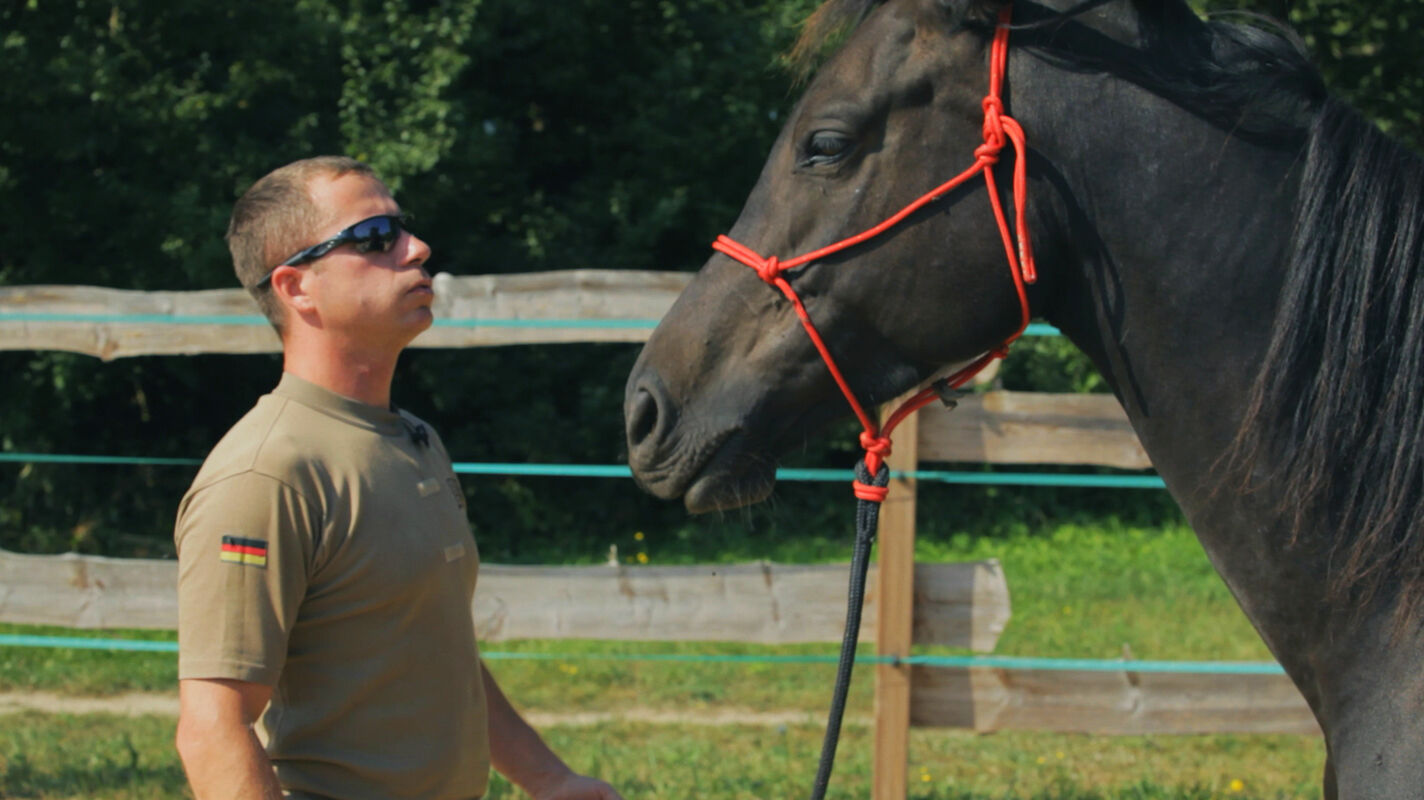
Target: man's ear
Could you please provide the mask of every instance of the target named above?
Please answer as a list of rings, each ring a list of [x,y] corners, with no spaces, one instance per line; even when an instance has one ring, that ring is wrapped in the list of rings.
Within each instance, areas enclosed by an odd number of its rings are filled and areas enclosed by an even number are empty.
[[[306,280],[312,271],[300,269],[296,267],[283,265],[274,269],[271,278],[272,290],[278,301],[292,313],[300,314],[309,313],[315,310],[315,303],[306,285]]]

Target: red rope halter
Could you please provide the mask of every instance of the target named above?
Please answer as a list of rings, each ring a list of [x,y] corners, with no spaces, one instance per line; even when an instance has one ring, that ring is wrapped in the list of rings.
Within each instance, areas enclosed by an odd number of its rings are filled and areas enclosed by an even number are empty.
[[[1024,286],[1037,280],[1026,217],[1027,191],[1025,134],[1017,121],[1005,114],[1001,91],[1006,71],[1012,6],[1003,8],[992,45],[989,94],[984,98],[983,144],[976,148],[974,164],[954,178],[923,195],[875,227],[835,243],[783,261],[774,256],[765,257],[724,235],[718,237],[712,247],[755,270],[759,278],[777,288],[790,300],[807,333],[864,428],[858,441],[866,451],[865,462],[871,476],[876,475],[891,450],[890,434],[900,422],[938,396],[942,390],[959,388],[995,359],[1005,357],[1009,345],[1022,335],[1032,316]],[[953,374],[916,393],[892,414],[882,430],[857,400],[812,321],[802,301],[782,274],[786,271],[856,245],[879,235],[982,171],[1022,310],[1020,327],[1000,345]],[[1017,239],[1010,228],[992,169],[1006,143],[1012,143],[1016,153],[1013,183]],[[882,503],[888,489],[854,481],[856,497]]]

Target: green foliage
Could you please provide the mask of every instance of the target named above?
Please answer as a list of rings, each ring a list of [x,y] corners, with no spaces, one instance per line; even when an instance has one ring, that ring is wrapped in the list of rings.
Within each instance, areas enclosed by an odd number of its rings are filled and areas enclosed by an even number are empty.
[[[127,0],[103,4],[73,2],[0,5],[0,215],[0,284],[96,284],[129,289],[204,289],[236,285],[221,237],[235,195],[267,170],[296,158],[328,151],[352,154],[374,163],[437,248],[432,269],[465,274],[584,267],[689,268],[705,258],[706,242],[731,219],[791,98],[774,62],[810,2],[630,2],[615,9],[587,0],[547,8],[511,0],[436,2],[307,0],[161,8]],[[9,451],[200,457],[256,397],[274,386],[280,367],[270,356],[131,359],[105,364],[60,353],[0,353],[7,386],[0,412],[0,446]],[[460,459],[602,463],[621,461],[620,390],[634,348],[587,349],[588,359],[557,348],[412,355],[402,367],[397,401],[434,420]],[[36,552],[163,553],[174,510],[193,470],[0,465],[0,547]],[[511,532],[506,550],[516,558],[522,543],[581,526],[576,503],[599,508],[602,488],[591,484],[566,497],[563,483],[469,481],[480,529]],[[654,514],[681,513],[663,504]]]
[[[222,236],[235,195],[275,165],[316,153],[348,153],[375,163],[435,247],[434,270],[468,274],[578,268],[689,269],[706,260],[708,242],[732,222],[796,93],[781,60],[814,0],[629,0],[615,9],[594,0],[571,0],[551,8],[518,0],[312,0],[169,4],[70,1],[0,3],[0,264],[0,285],[84,284],[141,290],[234,287]],[[277,377],[280,365],[270,356],[123,359],[109,364],[61,353],[1,352],[0,448],[10,451],[200,457]],[[397,401],[432,420],[459,461],[622,462],[621,388],[636,347],[582,345],[410,353],[397,376]],[[793,551],[810,558],[833,551],[849,516],[841,487],[785,487],[770,508],[699,520],[614,482],[549,479],[469,479],[470,511],[491,560],[599,560],[610,544],[637,531],[694,539],[751,557]],[[0,548],[146,555],[166,553],[173,511],[192,469],[4,465],[0,465]],[[1289,12],[1332,85],[1397,136],[1420,145],[1424,90],[1413,34],[1424,25],[1424,2],[1300,0]],[[955,524],[1000,534],[1108,512],[1135,519],[1175,519],[1163,493],[957,489],[940,492]],[[1010,389],[1103,391],[1091,366],[1060,339],[1021,342],[1002,377]],[[796,456],[815,467],[849,465],[848,436]],[[1281,11],[1269,0],[1212,0],[1210,10]],[[800,550],[775,542],[813,532]]]
[[[1419,150],[1424,150],[1424,73],[1419,68],[1418,32],[1424,29],[1424,4],[1416,0],[1379,0],[1365,4],[1340,0],[1207,0],[1193,4],[1213,12],[1244,10],[1270,15],[1288,22],[1299,33],[1325,77],[1327,85],[1392,134]]]
[[[1010,357],[1002,362],[998,383],[1002,388],[1017,391],[1033,391],[1069,393],[1105,392],[1109,390],[1101,375],[1088,358],[1062,336],[1027,337],[1014,344]]]

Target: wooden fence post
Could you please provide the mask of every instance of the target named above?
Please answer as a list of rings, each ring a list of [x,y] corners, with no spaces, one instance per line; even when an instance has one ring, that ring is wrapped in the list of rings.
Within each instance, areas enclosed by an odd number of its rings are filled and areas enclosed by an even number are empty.
[[[916,481],[909,477],[890,480],[889,494],[882,507],[879,523],[876,638],[878,656],[910,656],[913,629]],[[876,669],[874,701],[875,729],[872,775],[872,800],[904,800],[907,794],[908,748],[910,722],[911,670],[908,665],[879,664]],[[887,463],[894,469],[913,471],[918,463],[919,413],[906,418],[895,431],[894,449]]]

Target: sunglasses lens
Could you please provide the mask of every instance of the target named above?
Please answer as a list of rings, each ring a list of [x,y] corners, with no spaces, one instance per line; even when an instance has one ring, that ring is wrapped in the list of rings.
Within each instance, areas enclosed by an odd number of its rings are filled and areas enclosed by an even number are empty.
[[[351,229],[351,240],[359,252],[386,252],[400,236],[402,229],[398,218],[389,216],[381,216],[362,221]]]

